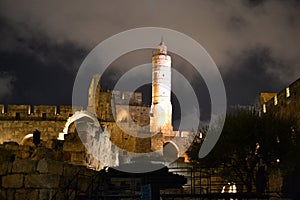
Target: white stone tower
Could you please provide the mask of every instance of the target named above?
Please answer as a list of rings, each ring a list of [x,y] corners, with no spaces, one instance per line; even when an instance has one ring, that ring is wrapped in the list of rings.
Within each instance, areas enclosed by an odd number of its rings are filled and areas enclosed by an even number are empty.
[[[167,48],[164,44],[163,39],[156,49],[152,57],[152,102],[150,114],[150,133],[156,133],[160,132],[166,136],[171,135],[173,130],[172,123],[172,115],[171,92],[171,57],[167,53]]]

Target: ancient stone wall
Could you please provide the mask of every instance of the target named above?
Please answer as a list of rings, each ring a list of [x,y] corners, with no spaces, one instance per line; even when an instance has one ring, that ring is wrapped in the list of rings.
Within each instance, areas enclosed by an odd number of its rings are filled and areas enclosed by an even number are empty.
[[[65,193],[63,190],[74,178],[77,173],[81,175],[77,186],[78,190],[78,193],[84,193],[86,192],[91,181],[91,177],[96,175],[97,171],[90,170],[83,166],[75,166],[62,161],[62,157],[58,155],[62,152],[56,152],[50,149],[42,148],[38,148],[34,149],[28,146],[20,146],[15,143],[7,143],[0,145],[0,178],[1,182],[0,189],[0,199],[18,200],[19,199],[29,200],[42,199],[51,199],[55,194],[58,199],[65,199]],[[75,195],[75,186],[74,183],[70,187],[69,194]],[[72,199],[72,196],[68,197]]]
[[[58,137],[58,133],[62,131],[66,122],[67,121],[42,121],[28,120],[24,121],[6,120],[1,120],[0,123],[0,143],[6,142],[13,141],[20,143],[21,143],[23,139],[26,135],[31,134],[37,129],[41,132],[41,140],[45,141],[53,139],[55,139]]]
[[[49,120],[53,121],[62,120],[67,120],[67,118],[71,116],[74,112],[82,110],[82,107],[71,106],[61,105],[63,106],[41,105],[33,105],[35,106],[27,105],[8,105],[6,106],[2,104],[0,106],[0,120],[22,120]]]
[[[82,110],[82,107],[62,106],[54,106],[40,105],[36,106],[24,105],[9,105],[5,107],[4,105],[0,105],[0,144],[4,142],[13,141],[20,143],[25,136],[34,132],[37,128],[41,133],[41,140],[50,140],[58,137],[58,133],[62,131],[67,120],[75,111]]]
[[[113,122],[114,120],[113,115],[115,111],[114,108],[115,108],[114,105],[111,104],[111,93],[109,92],[101,92],[99,95],[99,100],[100,101],[96,102],[96,106],[95,108],[96,114],[99,120],[105,122]]]

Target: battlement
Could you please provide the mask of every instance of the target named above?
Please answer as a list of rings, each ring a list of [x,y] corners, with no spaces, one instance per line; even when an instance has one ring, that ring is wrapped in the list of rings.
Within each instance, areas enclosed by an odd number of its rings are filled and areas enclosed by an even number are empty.
[[[66,120],[73,114],[77,111],[83,110],[82,109],[82,107],[78,106],[60,105],[62,106],[48,105],[6,105],[0,104],[0,119],[3,120]]]

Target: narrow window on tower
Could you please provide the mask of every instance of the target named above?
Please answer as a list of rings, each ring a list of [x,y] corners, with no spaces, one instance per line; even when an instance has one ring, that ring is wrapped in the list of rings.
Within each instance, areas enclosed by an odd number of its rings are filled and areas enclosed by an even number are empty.
[[[286,89],[286,96],[287,98],[290,97],[290,90],[288,86]]]
[[[56,115],[60,115],[60,106],[57,106],[56,109]]]
[[[20,120],[20,113],[16,113],[15,119],[18,120]]]
[[[275,95],[274,98],[274,105],[277,105],[278,103],[277,95]]]
[[[266,113],[267,109],[266,111],[266,104],[263,104],[263,113]]]
[[[42,113],[42,120],[46,120],[46,113]]]

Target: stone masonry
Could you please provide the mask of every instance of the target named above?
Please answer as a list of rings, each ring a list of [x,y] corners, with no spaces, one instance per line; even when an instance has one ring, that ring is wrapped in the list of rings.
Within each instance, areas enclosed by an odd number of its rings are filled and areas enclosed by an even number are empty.
[[[0,105],[0,143],[13,141],[21,143],[23,139],[26,135],[31,134],[37,129],[41,132],[41,140],[45,141],[58,138],[58,133],[62,131],[65,125],[66,121],[74,112],[78,110],[82,110],[82,107],[62,106],[46,106],[42,105],[38,106],[22,105],[8,105],[6,108],[4,105]]]
[[[96,175],[96,171],[88,169],[84,166],[73,165],[66,162],[62,161],[63,157],[59,156],[59,151],[53,151],[52,149],[42,148],[38,148],[34,149],[28,146],[20,146],[12,142],[0,145],[0,199],[19,200],[19,199],[30,200],[46,200],[51,199],[55,194],[58,199],[64,199],[64,195],[63,188],[71,182],[77,172],[83,175],[78,184],[78,192],[82,193],[86,192],[91,177]],[[76,194],[71,190],[76,190],[71,188],[70,194]]]

